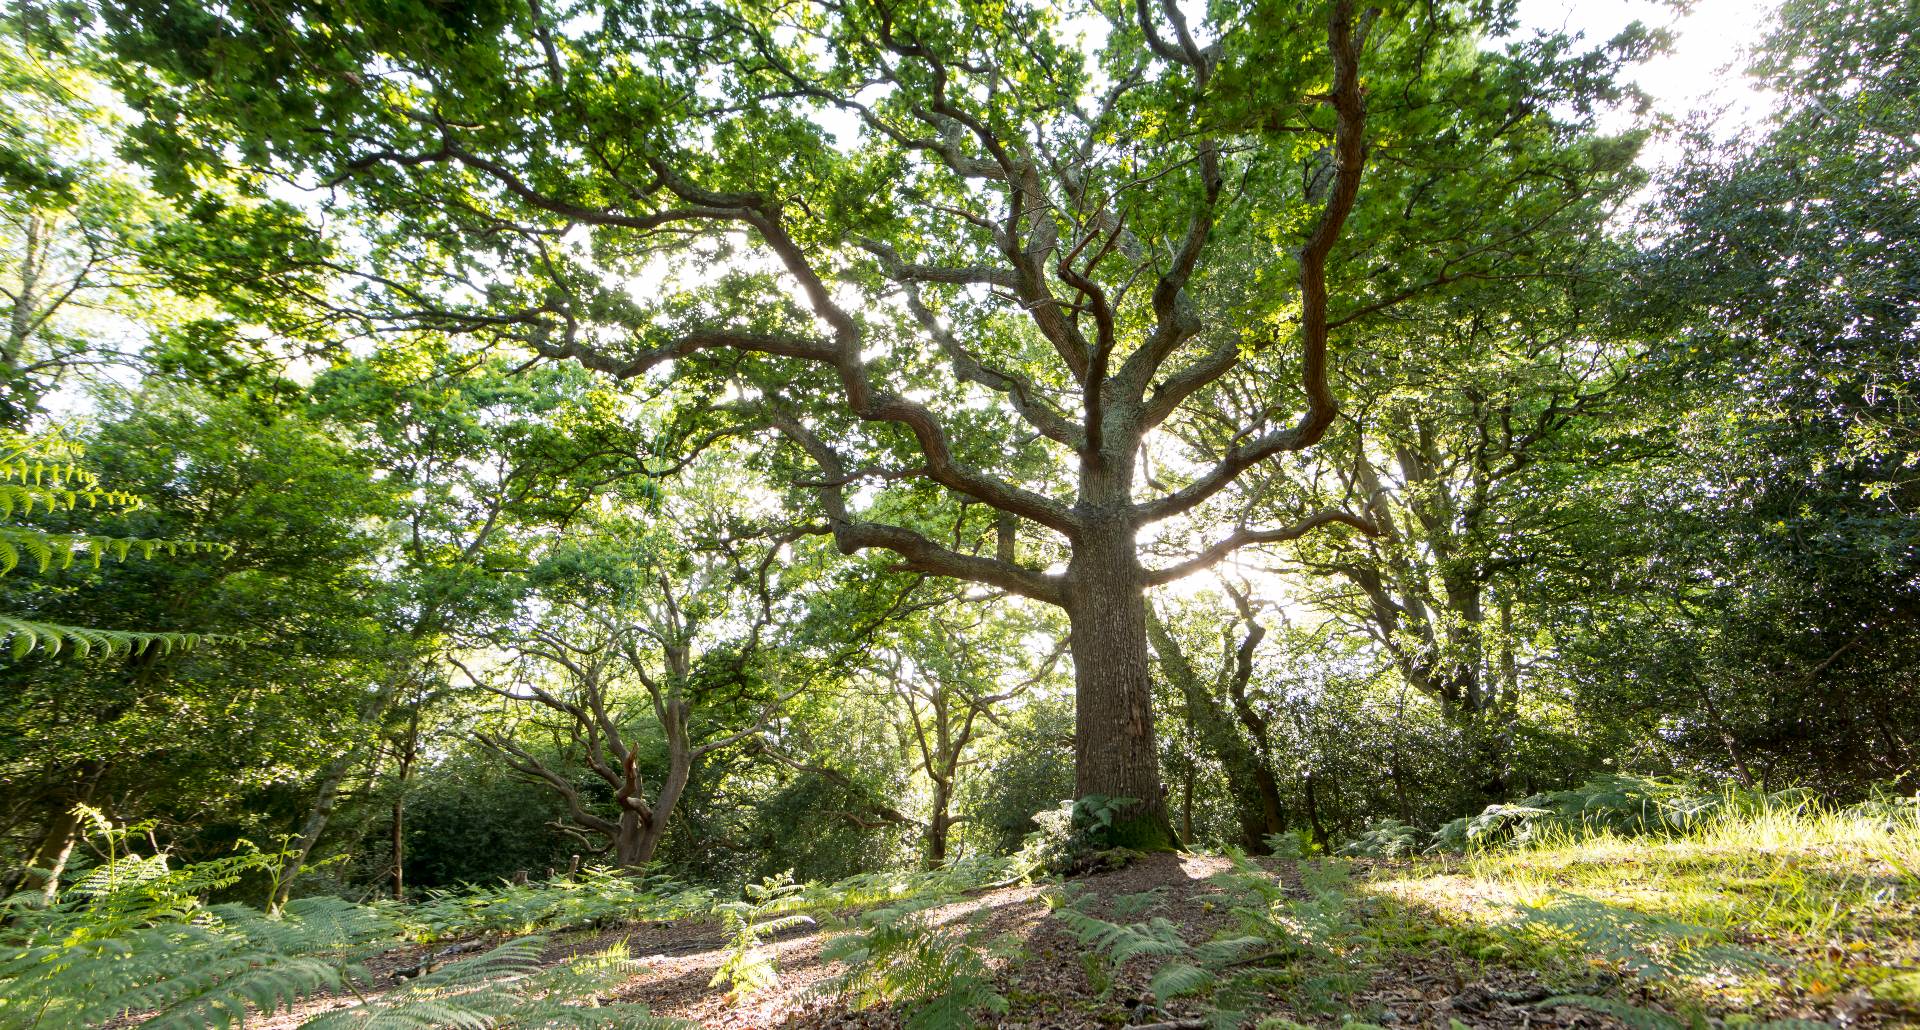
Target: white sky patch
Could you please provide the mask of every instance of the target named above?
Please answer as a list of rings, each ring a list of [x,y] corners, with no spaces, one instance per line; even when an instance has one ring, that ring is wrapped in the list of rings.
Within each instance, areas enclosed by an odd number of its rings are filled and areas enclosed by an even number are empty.
[[[1523,0],[1518,11],[1523,30],[1559,30],[1582,34],[1590,45],[1606,41],[1634,21],[1673,29],[1677,37],[1669,52],[1628,71],[1626,78],[1653,97],[1657,112],[1679,118],[1702,111],[1717,111],[1716,131],[1725,140],[1758,129],[1775,107],[1776,98],[1743,72],[1750,52],[1772,24],[1778,0],[1696,0],[1685,14],[1677,14],[1668,3],[1640,0]],[[1652,140],[1642,154],[1642,163],[1656,168],[1675,164],[1683,153],[1676,141]],[[1610,129],[1626,128],[1622,124],[1604,126]]]

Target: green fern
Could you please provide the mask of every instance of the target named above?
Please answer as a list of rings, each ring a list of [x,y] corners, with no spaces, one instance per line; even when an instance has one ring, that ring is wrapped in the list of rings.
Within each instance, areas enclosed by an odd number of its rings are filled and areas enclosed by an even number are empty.
[[[652,1030],[689,1024],[656,1018],[636,1006],[602,1006],[599,999],[637,971],[621,950],[546,967],[542,938],[512,940],[485,954],[449,964],[384,994],[376,993],[365,960],[405,944],[402,926],[388,906],[360,905],[332,897],[296,898],[275,915],[239,904],[207,905],[206,896],[273,867],[276,856],[251,850],[218,860],[174,868],[164,855],[135,855],[127,846],[140,827],[113,828],[94,810],[81,811],[108,857],[43,909],[16,904],[0,932],[0,1028],[97,1025],[124,1020],[140,1026],[175,1029],[240,1026],[253,1016],[284,1011],[320,994],[353,995],[359,1004],[318,1014],[303,1027],[401,1027],[624,1026]]]
[[[641,1006],[597,1006],[597,995],[631,977],[638,969],[619,949],[543,969],[544,938],[536,936],[509,941],[485,953],[456,961],[411,981],[407,985],[354,1006],[324,1013],[302,1024],[303,1030],[358,1030],[362,1028],[487,1028],[525,1026],[633,1027],[650,1030],[691,1026],[683,1021],[654,1018]]]
[[[430,893],[426,899],[404,911],[402,917],[410,937],[426,942],[483,934],[521,935],[537,932],[606,925],[619,922],[668,920],[710,915],[716,911],[715,897],[710,889],[688,887],[663,876],[637,877],[613,870],[591,868],[571,877],[542,882],[469,887],[459,891]]]
[[[0,518],[12,518],[17,510],[23,516],[31,516],[37,509],[46,513],[77,510],[83,503],[89,510],[128,511],[141,507],[139,497],[123,491],[109,490],[86,484],[43,486],[6,481],[12,478],[0,466]]]
[[[746,887],[744,900],[720,904],[717,908],[723,917],[729,936],[723,959],[710,982],[710,986],[727,986],[730,999],[736,1002],[777,982],[778,972],[772,957],[764,947],[767,938],[796,926],[813,924],[812,916],[795,913],[778,914],[782,902],[801,893],[804,888],[794,882],[789,871]]]
[[[1164,1000],[1188,996],[1210,989],[1216,982],[1217,977],[1215,972],[1187,962],[1175,962],[1164,966],[1155,972],[1150,982],[1150,989],[1157,999]]]
[[[391,924],[371,909],[330,897],[291,902],[279,919],[239,905],[216,906],[198,912],[193,922],[176,922],[127,930],[118,934],[49,939],[42,934],[0,964],[0,1026],[97,1025],[127,1014],[142,1014],[142,1026],[167,1027],[231,1026],[241,1024],[249,1011],[272,1012],[319,992],[343,987],[366,957],[399,943]]]
[[[887,1002],[898,1007],[909,1030],[956,1030],[977,1026],[976,1013],[1002,1014],[1008,1010],[1007,1000],[995,990],[986,954],[998,950],[1009,955],[999,942],[984,949],[978,943],[979,928],[962,929],[936,924],[930,913],[933,908],[953,900],[949,897],[929,896],[898,905],[871,910],[860,916],[857,929],[833,939],[823,951],[824,960],[844,963],[847,969],[834,983],[835,992],[857,1010]]]
[[[1069,930],[1081,944],[1103,953],[1114,965],[1121,965],[1140,957],[1162,957],[1184,955],[1191,950],[1181,936],[1179,927],[1163,917],[1156,917],[1147,922],[1126,924],[1112,923],[1073,909],[1063,909],[1058,914]]]
[[[1110,904],[1111,911],[1118,919],[1129,919],[1144,914],[1161,905],[1164,900],[1165,887],[1157,887],[1147,891],[1115,897]]]
[[[1569,892],[1554,892],[1544,907],[1520,909],[1523,920],[1553,927],[1569,934],[1590,949],[1643,977],[1657,978],[1709,976],[1726,969],[1753,970],[1781,961],[1777,958],[1719,940],[1716,931],[1657,913],[1646,913],[1610,905],[1586,896]]]
[[[76,510],[82,506],[119,513],[140,507],[139,497],[101,486],[97,478],[77,463],[81,450],[76,443],[55,437],[14,434],[0,435],[0,518]],[[97,569],[107,557],[123,560],[136,553],[148,560],[160,554],[172,557],[212,552],[232,553],[230,545],[198,541],[118,537],[48,531],[22,525],[0,525],[0,577],[8,574],[25,564],[40,575],[69,568],[83,559]],[[14,662],[39,649],[52,656],[70,648],[75,654],[141,652],[156,646],[165,651],[188,648],[220,638],[206,634],[95,629],[28,619],[17,615],[0,613],[0,643]]]
[[[32,621],[0,614],[0,644],[12,660],[19,660],[38,648],[53,656],[70,648],[77,656],[86,657],[97,651],[109,656],[118,653],[139,654],[156,647],[163,654],[176,649],[190,649],[202,643],[225,638],[212,634],[105,630],[61,624]]]

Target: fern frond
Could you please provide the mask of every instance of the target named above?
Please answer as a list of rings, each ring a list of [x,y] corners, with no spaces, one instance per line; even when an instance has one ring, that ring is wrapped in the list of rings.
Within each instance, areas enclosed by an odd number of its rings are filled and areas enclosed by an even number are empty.
[[[105,489],[95,486],[70,482],[54,485],[44,486],[5,481],[6,477],[0,477],[0,518],[10,518],[17,514],[29,517],[37,512],[48,513],[77,510],[84,504],[88,509],[110,512],[125,512],[138,509],[142,503],[140,498],[124,491]]]
[[[187,539],[164,539],[108,536],[80,533],[59,533],[19,526],[0,526],[0,576],[10,573],[25,561],[42,576],[55,569],[66,570],[82,559],[97,569],[109,558],[123,561],[136,554],[147,561],[159,555],[174,557],[213,553],[232,554],[233,548],[227,544]]]
[[[1165,1000],[1195,994],[1210,988],[1215,982],[1217,976],[1211,971],[1189,963],[1180,962],[1167,965],[1156,971],[1150,982],[1150,988],[1156,999]]]
[[[1526,921],[1549,925],[1568,933],[1587,947],[1639,974],[1648,977],[1705,976],[1724,969],[1755,970],[1782,960],[1756,951],[1722,941],[1716,931],[1655,912],[1643,912],[1614,905],[1580,894],[1556,890],[1545,907],[1520,909]]]
[[[106,655],[144,653],[150,648],[157,648],[163,653],[194,648],[204,643],[230,639],[224,635],[192,633],[107,630],[36,621],[0,614],[0,643],[11,660],[18,661],[37,649],[56,655],[69,648],[78,656],[87,657],[97,650]]]
[[[909,1030],[959,1030],[977,1025],[973,1012],[1005,1013],[1007,1000],[994,990],[983,950],[974,945],[975,932],[935,925],[927,911],[951,898],[928,897],[863,913],[859,921],[860,929],[832,940],[822,952],[824,959],[846,963],[846,970],[835,982],[836,991],[856,1008],[891,1002],[898,1007]]]
[[[691,1023],[652,1016],[643,1006],[596,1006],[597,996],[630,977],[638,968],[618,950],[541,968],[545,938],[536,936],[512,940],[484,954],[453,962],[398,989],[354,1007],[327,1012],[302,1025],[307,1030],[361,1030],[365,1027],[476,1030],[499,1027],[629,1027],[638,1030],[689,1030]]]
[[[1210,941],[1197,945],[1192,949],[1195,961],[1207,966],[1218,966],[1239,961],[1271,943],[1266,937],[1248,935]]]
[[[1184,955],[1189,949],[1182,938],[1178,926],[1161,916],[1144,923],[1118,924],[1099,919],[1073,909],[1063,909],[1058,914],[1073,935],[1082,943],[1103,952],[1116,964],[1122,964],[1138,957]]]

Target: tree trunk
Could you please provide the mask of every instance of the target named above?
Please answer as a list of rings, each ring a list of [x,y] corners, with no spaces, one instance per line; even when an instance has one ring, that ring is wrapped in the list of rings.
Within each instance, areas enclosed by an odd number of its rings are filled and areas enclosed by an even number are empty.
[[[38,844],[27,857],[24,867],[14,876],[9,890],[31,890],[40,892],[42,903],[50,904],[57,899],[61,879],[79,835],[82,819],[77,810],[79,806],[89,803],[106,768],[104,763],[90,761],[80,766],[70,787],[57,796],[55,810]]]
[[[1266,766],[1214,693],[1199,678],[1180,645],[1157,616],[1150,615],[1149,634],[1164,677],[1184,695],[1190,720],[1202,744],[1214,755],[1226,774],[1228,790],[1240,829],[1242,847],[1251,854],[1262,855],[1269,852],[1265,837],[1285,829],[1285,814],[1271,769]]]
[[[277,881],[268,903],[269,911],[277,911],[288,899],[293,883],[311,855],[325,829],[338,802],[342,785],[354,768],[380,736],[380,724],[404,687],[410,680],[410,675],[401,675],[384,682],[361,703],[353,729],[367,735],[353,737],[347,746],[324,767],[314,802],[295,842],[277,874]],[[422,624],[417,624],[412,636],[416,638],[422,634]]]
[[[935,780],[926,836],[926,860],[928,869],[937,869],[945,863],[947,857],[950,826],[949,808],[951,804],[950,789],[945,783]]]
[[[1303,780],[1305,807],[1309,826],[1316,844],[1324,850],[1327,846],[1330,839],[1330,835],[1320,819],[1317,791],[1317,776],[1312,772],[1307,772]]]
[[[615,864],[622,870],[630,870],[645,864],[640,852],[648,844],[646,831],[649,823],[637,808],[623,807],[619,815],[614,843]]]
[[[1076,796],[1134,800],[1131,806],[1114,820],[1112,844],[1146,850],[1171,850],[1174,839],[1161,788],[1155,748],[1145,598],[1131,525],[1093,526],[1075,548],[1068,572],[1067,596],[1076,689]]]
[[[326,827],[337,804],[345,780],[363,752],[356,746],[349,748],[325,767],[311,808],[292,850],[288,853],[277,874],[277,879],[268,904],[269,911],[278,911],[289,898],[293,883],[302,870]]]
[[[1703,681],[1700,685],[1700,693],[1704,710],[1723,745],[1741,783],[1747,789],[1755,788],[1757,781],[1735,736],[1722,718],[1708,685]]]
[[[404,863],[405,859],[405,819],[407,783],[419,749],[420,712],[417,704],[410,714],[408,732],[397,764],[395,796],[392,807],[391,834],[392,867],[391,886],[394,900],[405,901]]]
[[[652,861],[673,812],[690,779],[691,757],[670,753],[668,774],[644,822],[633,865],[646,865]]]
[[[1190,849],[1194,846],[1194,833],[1193,810],[1195,791],[1195,774],[1192,764],[1188,763],[1183,780],[1180,839],[1183,848]]]

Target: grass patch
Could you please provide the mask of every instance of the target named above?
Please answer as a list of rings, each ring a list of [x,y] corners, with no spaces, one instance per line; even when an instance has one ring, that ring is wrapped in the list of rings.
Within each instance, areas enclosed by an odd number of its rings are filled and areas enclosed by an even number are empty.
[[[1920,819],[1911,805],[1834,812],[1804,803],[1771,803],[1735,808],[1683,830],[1660,835],[1618,836],[1608,830],[1548,832],[1520,847],[1381,865],[1357,890],[1427,922],[1436,935],[1468,954],[1532,967],[1563,981],[1604,967],[1639,979],[1664,1002],[1684,1013],[1757,1018],[1793,1013],[1826,1017],[1871,1015],[1897,1021],[1920,1017]]]

